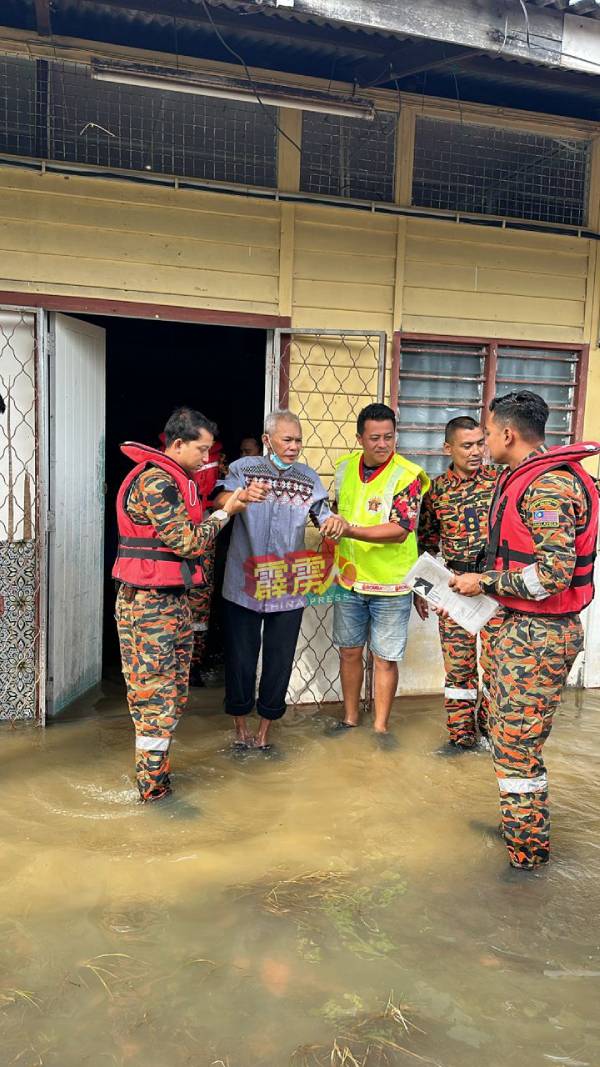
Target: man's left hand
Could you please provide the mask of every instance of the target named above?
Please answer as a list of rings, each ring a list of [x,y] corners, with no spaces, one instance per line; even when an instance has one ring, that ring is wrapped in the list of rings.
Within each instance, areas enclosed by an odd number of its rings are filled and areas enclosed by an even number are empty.
[[[475,596],[482,593],[481,582],[481,575],[477,573],[466,573],[454,575],[449,581],[449,586],[456,592],[466,596]]]
[[[342,516],[336,515],[330,515],[320,527],[320,532],[326,537],[330,538],[335,541],[339,541],[344,534],[347,524],[346,520]]]

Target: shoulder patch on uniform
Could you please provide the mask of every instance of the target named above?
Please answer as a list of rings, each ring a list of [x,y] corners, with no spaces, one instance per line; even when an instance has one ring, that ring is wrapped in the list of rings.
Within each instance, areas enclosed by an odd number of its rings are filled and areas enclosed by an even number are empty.
[[[531,523],[537,527],[558,527],[560,522],[560,512],[557,506],[556,500],[540,500],[536,502],[536,506],[531,515]]]

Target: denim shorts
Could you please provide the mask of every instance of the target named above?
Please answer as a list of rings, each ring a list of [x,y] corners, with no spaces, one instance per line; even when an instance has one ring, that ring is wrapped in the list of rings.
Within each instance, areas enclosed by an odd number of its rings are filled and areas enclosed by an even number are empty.
[[[369,641],[371,651],[380,658],[389,661],[401,661],[404,654],[412,602],[412,594],[390,596],[386,595],[363,594],[352,590],[345,595],[343,599],[334,603],[333,642],[337,648],[362,647]]]

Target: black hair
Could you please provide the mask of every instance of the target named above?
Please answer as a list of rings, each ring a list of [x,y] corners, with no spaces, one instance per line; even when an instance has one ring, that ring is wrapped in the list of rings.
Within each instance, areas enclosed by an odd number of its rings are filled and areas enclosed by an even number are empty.
[[[446,424],[444,437],[445,443],[451,443],[455,435],[456,431],[463,429],[471,430],[479,428],[479,424],[475,419],[470,416],[460,416],[452,419]]]
[[[512,426],[527,441],[538,441],[544,439],[546,423],[549,415],[549,409],[547,403],[540,395],[527,390],[522,390],[509,393],[495,398],[490,402],[489,409],[495,420],[501,424]]]
[[[198,411],[185,407],[180,407],[173,411],[164,428],[166,448],[170,446],[175,440],[180,439],[187,442],[196,440],[204,429],[215,437],[217,433],[217,425]]]
[[[357,419],[357,434],[362,435],[364,431],[366,420],[381,421],[391,421],[396,428],[396,417],[394,411],[389,407],[381,403],[372,403],[361,410]]]

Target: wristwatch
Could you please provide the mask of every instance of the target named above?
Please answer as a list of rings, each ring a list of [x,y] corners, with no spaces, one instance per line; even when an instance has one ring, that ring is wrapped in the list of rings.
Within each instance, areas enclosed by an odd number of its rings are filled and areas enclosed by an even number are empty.
[[[218,518],[223,527],[230,519],[230,515],[224,508],[219,508],[212,513],[212,517]]]

